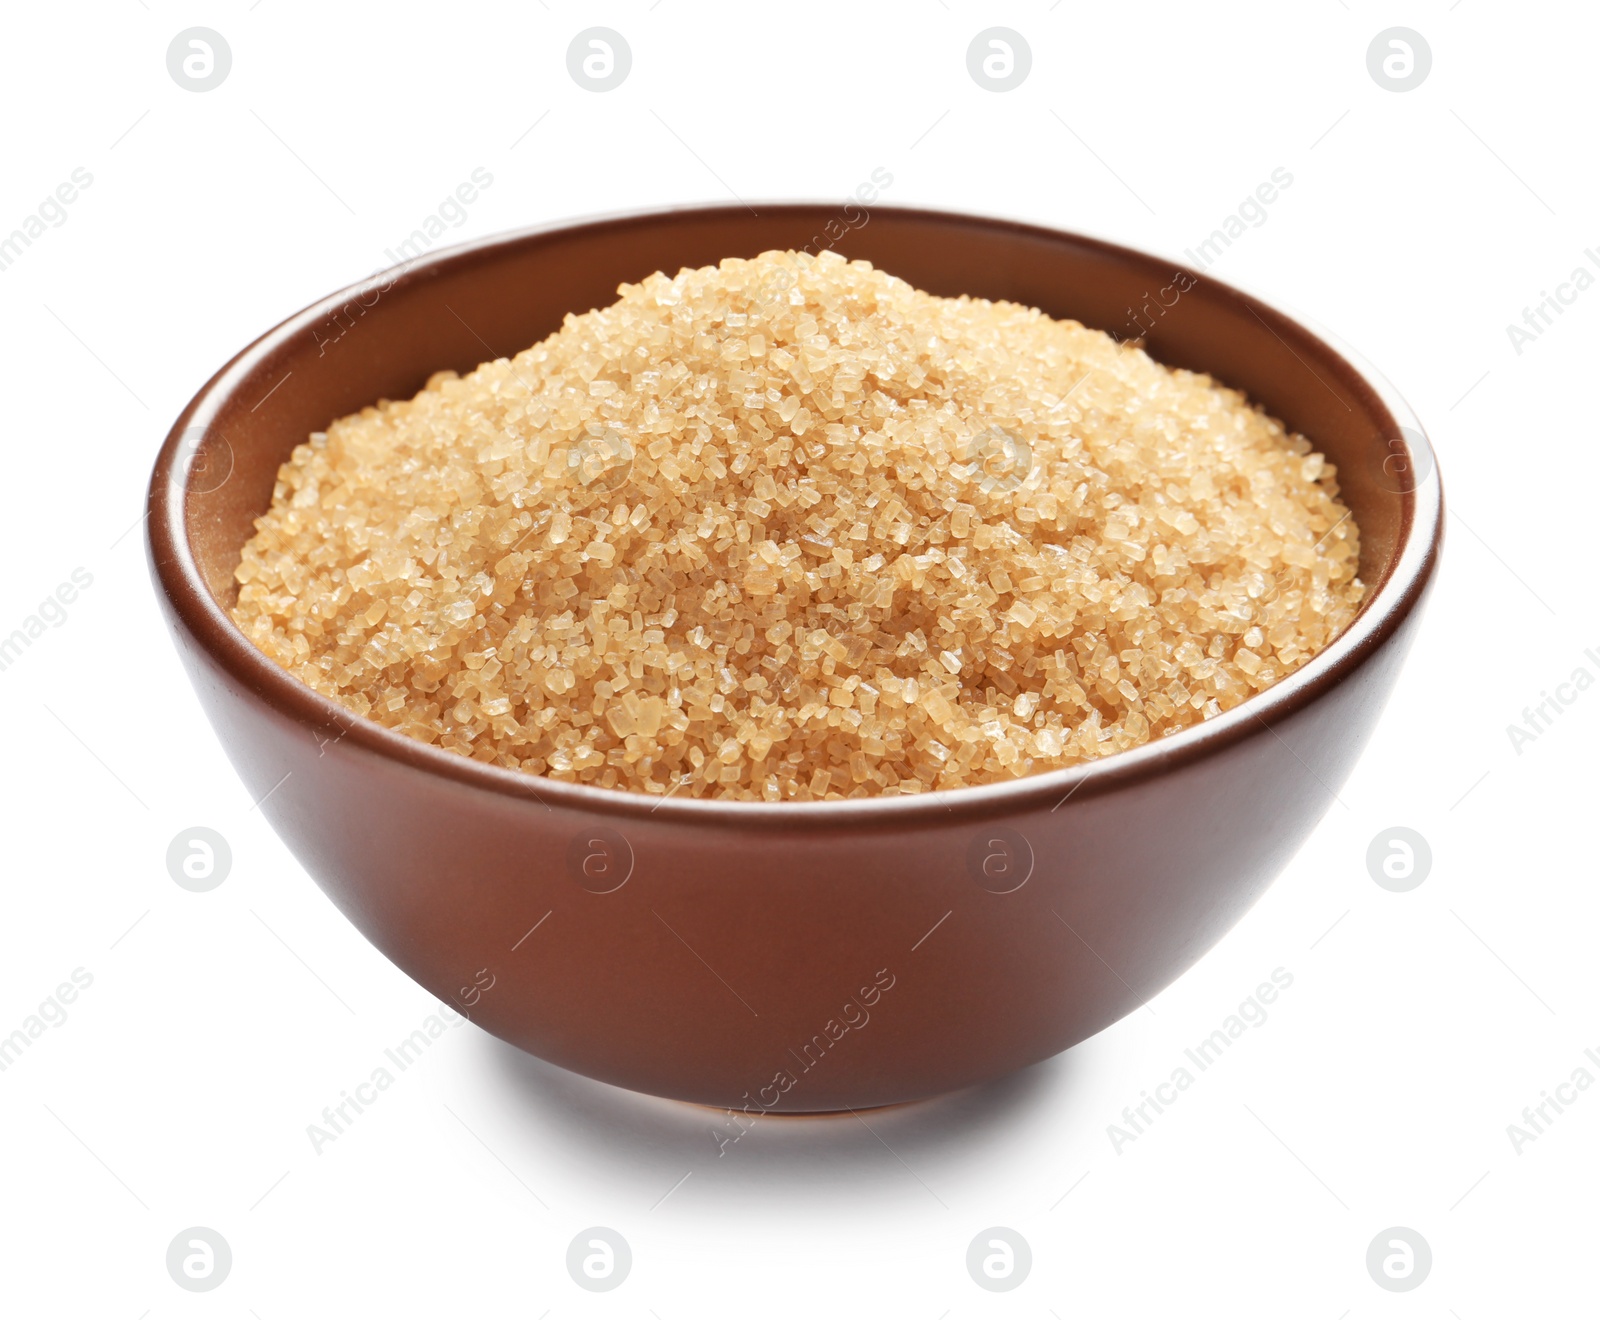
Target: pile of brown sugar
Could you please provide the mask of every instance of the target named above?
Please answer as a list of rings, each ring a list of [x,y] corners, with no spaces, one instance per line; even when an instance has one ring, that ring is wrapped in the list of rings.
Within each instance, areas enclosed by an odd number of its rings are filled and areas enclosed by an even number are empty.
[[[613,306],[573,317],[539,345],[339,420],[295,450],[238,568],[237,624],[262,652],[323,695],[394,730],[471,758],[559,780],[648,792],[782,801],[917,792],[1010,779],[1126,750],[1229,709],[1308,661],[1352,620],[1362,599],[1356,526],[1339,500],[1333,469],[1307,442],[1208,377],[1165,367],[1102,333],[1014,304],[931,296],[858,260],[774,252],[623,286]]]

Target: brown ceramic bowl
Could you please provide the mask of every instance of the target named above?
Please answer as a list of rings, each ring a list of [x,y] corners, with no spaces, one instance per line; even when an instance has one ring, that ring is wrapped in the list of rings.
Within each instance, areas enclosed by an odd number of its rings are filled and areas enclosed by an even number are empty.
[[[1366,606],[1344,635],[1301,670],[1222,717],[1090,767],[924,796],[790,805],[671,799],[552,782],[466,760],[348,714],[264,659],[229,620],[234,568],[291,449],[334,418],[382,398],[410,397],[432,372],[515,352],[557,329],[564,314],[611,303],[618,283],[769,249],[824,245],[843,225],[833,205],[677,209],[533,230],[445,251],[337,294],[271,330],[221,369],[180,416],[156,462],[149,494],[148,549],[159,597],[199,698],[250,794],[317,882],[372,942],[419,983],[490,1031],[553,1063],[627,1088],[733,1108],[820,1111],[912,1100],[992,1078],[1062,1051],[1115,1021],[1178,977],[1243,915],[1305,839],[1363,747],[1397,675],[1440,553],[1442,493],[1418,420],[1380,377],[1295,319],[1233,288],[1146,255],[1066,233],[964,215],[881,207],[834,245],[932,292],[1015,300],[1128,337],[1142,318],[1151,355],[1236,385],[1331,457],[1361,532]]]

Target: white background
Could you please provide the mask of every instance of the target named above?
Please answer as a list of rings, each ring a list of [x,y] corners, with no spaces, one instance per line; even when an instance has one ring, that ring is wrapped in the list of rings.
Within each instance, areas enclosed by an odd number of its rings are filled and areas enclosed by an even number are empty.
[[[1506,727],[1600,648],[1594,596],[1596,290],[1518,354],[1505,329],[1600,246],[1600,196],[1593,161],[1595,17],[1576,6],[1306,1],[1293,5],[948,3],[355,5],[117,0],[99,6],[7,5],[0,49],[0,235],[82,166],[94,182],[0,279],[6,414],[0,634],[81,566],[94,584],[0,679],[6,734],[0,1033],[11,1032],[79,966],[94,983],[0,1078],[0,1313],[21,1316],[906,1316],[1509,1316],[1592,1313],[1599,1087],[1517,1151],[1506,1128],[1600,1049],[1592,784],[1600,691],[1589,691],[1518,755]],[[537,1063],[467,1025],[451,1030],[335,1143],[314,1154],[305,1130],[435,1006],[364,941],[290,858],[234,777],[190,693],[156,614],[137,525],[153,452],[188,397],[239,347],[303,305],[366,274],[479,165],[494,179],[451,240],[606,210],[730,197],[844,199],[880,165],[895,176],[884,201],[971,209],[1095,233],[1178,257],[1282,165],[1295,181],[1212,270],[1314,317],[1379,365],[1423,415],[1438,450],[1451,516],[1441,587],[1377,737],[1321,826],[1260,905],[1198,966],[1141,1011],[1062,1057],[979,1091],[857,1118],[768,1119],[719,1158],[709,1111],[620,1092]],[[1106,1130],[1278,966],[1295,978],[1268,1018],[1120,1153]],[[164,1267],[168,1242],[190,1225],[211,1226],[232,1244],[232,1275],[208,1295],[180,1291]],[[579,1290],[563,1264],[568,1241],[598,1223],[632,1244],[632,1276],[604,1296]],[[964,1266],[968,1241],[997,1224],[1032,1243],[1032,1276],[1008,1295],[980,1291]],[[195,824],[222,831],[235,860],[220,889],[194,895],[167,876],[168,841]],[[995,23],[1026,36],[1034,68],[1015,92],[985,92],[966,73],[968,41]],[[564,65],[573,34],[600,23],[626,36],[634,68],[614,92],[582,90]],[[1369,1241],[1400,1224],[1432,1244],[1432,1275],[1413,1293],[1380,1290],[1364,1265]],[[1368,842],[1395,824],[1423,832],[1434,862],[1420,889],[1390,894],[1367,874]],[[1425,35],[1434,67],[1416,91],[1391,93],[1368,76],[1367,45],[1394,24]],[[234,58],[225,83],[198,95],[168,76],[167,44],[194,24],[222,32]]]

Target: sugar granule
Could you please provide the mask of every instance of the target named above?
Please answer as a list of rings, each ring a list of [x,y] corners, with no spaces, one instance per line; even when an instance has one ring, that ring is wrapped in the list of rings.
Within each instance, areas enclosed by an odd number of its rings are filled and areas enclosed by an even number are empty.
[[[623,285],[613,306],[572,316],[543,343],[460,376],[440,372],[409,402],[384,401],[333,423],[294,451],[237,569],[236,623],[267,656],[329,699],[404,734],[478,760],[559,780],[649,792],[779,801],[920,792],[1011,779],[1129,749],[1230,709],[1306,662],[1351,622],[1361,602],[1357,528],[1339,499],[1334,469],[1307,442],[1209,377],[1157,364],[1139,348],[1016,304],[931,296],[858,260],[775,252]]]

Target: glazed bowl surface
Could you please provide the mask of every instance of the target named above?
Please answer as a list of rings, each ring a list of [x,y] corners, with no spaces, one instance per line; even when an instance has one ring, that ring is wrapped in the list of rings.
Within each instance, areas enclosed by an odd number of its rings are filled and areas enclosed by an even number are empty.
[[[264,335],[216,373],[180,416],[156,461],[149,492],[148,551],[159,600],[200,701],[252,798],[317,882],[367,938],[416,981],[487,1030],[551,1062],[626,1088],[754,1112],[838,1110],[907,1101],[984,1081],[1050,1056],[1101,1030],[1167,986],[1236,923],[1304,841],[1354,764],[1391,690],[1438,563],[1442,490],[1420,423],[1382,377],[1304,322],[1202,273],[1075,234],[960,214],[875,206],[851,229],[835,205],[786,204],[660,211],[529,230],[427,255],[318,302]],[[264,658],[230,620],[235,568],[291,449],[334,419],[383,398],[409,398],[436,371],[514,354],[559,328],[563,315],[611,303],[621,282],[772,249],[831,245],[936,294],[1009,299],[1144,343],[1158,361],[1211,373],[1307,436],[1333,463],[1359,530],[1367,601],[1349,629],[1303,668],[1221,717],[1094,765],[956,791],[839,802],[770,804],[654,797],[556,782],[478,763],[404,737],[334,705]]]

